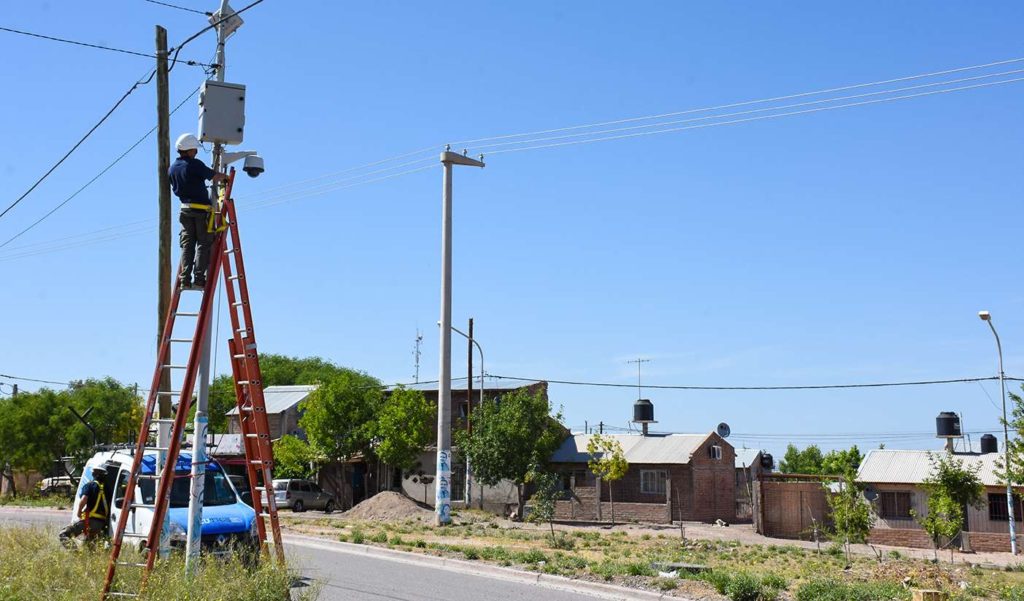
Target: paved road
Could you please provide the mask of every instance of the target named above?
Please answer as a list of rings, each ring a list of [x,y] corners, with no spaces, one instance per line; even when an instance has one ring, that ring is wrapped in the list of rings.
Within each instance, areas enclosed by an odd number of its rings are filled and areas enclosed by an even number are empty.
[[[427,565],[419,565],[383,558],[345,552],[328,542],[319,543],[294,540],[285,545],[292,562],[308,580],[319,582],[322,589],[319,599],[323,601],[379,601],[386,600],[409,601],[497,601],[527,600],[548,601],[592,601],[595,597],[587,594],[554,589],[539,585],[465,573]],[[0,508],[0,527],[42,525],[61,527],[67,520],[67,513]]]

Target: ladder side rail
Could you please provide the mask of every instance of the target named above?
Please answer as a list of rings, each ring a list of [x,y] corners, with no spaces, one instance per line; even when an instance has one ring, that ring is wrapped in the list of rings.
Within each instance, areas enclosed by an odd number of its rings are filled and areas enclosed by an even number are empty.
[[[245,388],[238,383],[245,378],[244,363],[233,357],[231,363],[235,380],[236,403],[239,413],[239,422],[246,463],[246,467],[251,497],[256,515],[256,520],[261,552],[266,552],[266,527],[263,517],[263,498],[258,493],[258,473],[253,462],[256,451],[251,447],[250,439],[247,435],[251,430],[252,421],[241,408],[246,405]],[[229,353],[234,356],[236,352],[236,343],[235,339],[228,339]]]
[[[225,241],[223,235],[218,235],[215,239],[207,283],[200,306],[195,333],[179,397],[179,402],[168,447],[166,460],[158,486],[157,494],[154,500],[153,516],[149,536],[147,540],[148,552],[143,578],[143,583],[153,567],[158,550],[160,531],[168,508],[173,480],[182,442],[182,435],[192,403],[192,394],[198,375],[200,359],[208,325],[210,321],[215,293],[217,276],[220,270],[222,252]]]
[[[233,339],[228,343],[236,375],[236,400],[239,411],[239,421],[242,431],[252,499],[259,499],[257,523],[262,548],[266,547],[266,528],[262,509],[265,504],[270,521],[277,559],[283,564],[284,556],[272,479],[273,451],[269,436],[269,427],[263,394],[262,379],[254,333],[235,207],[233,199],[227,196],[223,208],[230,229],[231,251],[225,252],[224,273],[232,325]],[[247,335],[243,337],[238,311],[238,307],[242,308]],[[231,261],[228,255],[233,256],[237,270],[235,279],[231,278]],[[261,483],[266,498],[262,497],[257,489]],[[237,383],[243,379],[248,382],[248,386],[242,386]],[[236,281],[238,285],[237,301],[234,286]]]
[[[108,565],[101,600],[105,600],[112,586],[117,563],[123,542],[123,538],[134,497],[134,493],[146,444],[149,437],[154,410],[158,402],[161,378],[165,364],[169,363],[172,333],[181,293],[180,285],[176,281],[167,314],[153,379],[145,408],[127,485],[112,542],[111,556]],[[114,490],[115,498],[118,491]]]

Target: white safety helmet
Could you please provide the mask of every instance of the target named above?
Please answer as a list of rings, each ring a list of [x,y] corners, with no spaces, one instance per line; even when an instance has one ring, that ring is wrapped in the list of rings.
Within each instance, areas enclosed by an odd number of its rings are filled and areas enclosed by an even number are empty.
[[[176,143],[176,147],[178,151],[198,150],[200,147],[199,141],[196,136],[190,133],[185,133],[178,137]]]

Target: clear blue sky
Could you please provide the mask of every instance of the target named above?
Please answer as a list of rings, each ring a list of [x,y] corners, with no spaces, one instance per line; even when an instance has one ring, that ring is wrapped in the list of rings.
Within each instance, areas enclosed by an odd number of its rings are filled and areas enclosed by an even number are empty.
[[[636,377],[628,359],[645,356],[644,381],[653,384],[762,385],[848,383],[986,376],[996,374],[995,342],[975,312],[990,309],[1004,340],[1007,373],[1024,377],[1024,291],[1020,282],[1024,82],[891,103],[622,140],[489,156],[486,170],[460,169],[455,180],[455,323],[474,317],[490,374],[627,383]],[[421,379],[437,378],[441,170],[433,169],[247,211],[248,204],[312,186],[298,182],[444,142],[663,113],[892,78],[1024,56],[1020,3],[632,3],[481,2],[456,4],[323,2],[305,4],[268,0],[245,15],[246,24],[229,42],[227,80],[248,85],[246,143],[267,157],[264,177],[239,180],[236,191],[261,351],[321,356],[392,382],[412,380],[416,328],[424,333]],[[151,138],[65,208],[0,252],[0,373],[59,380],[106,375],[148,387],[154,360],[156,236],[142,221],[156,216],[155,143]],[[892,432],[932,432],[938,410],[962,411],[968,431],[996,426],[996,383],[804,393],[646,391],[655,404],[660,429],[704,432],[729,421],[738,443],[781,452],[787,439],[807,443],[812,435],[861,433],[861,446],[872,447]],[[0,33],[3,150],[0,154],[0,204],[8,205],[97,120],[150,63],[145,59]],[[202,16],[132,0],[96,5],[68,1],[18,4],[5,12],[1,26],[151,52],[154,23],[164,24],[173,45],[205,25]],[[15,234],[78,188],[155,124],[155,89],[141,87],[82,148],[0,223],[0,238]],[[550,394],[574,428],[599,421],[625,426],[636,391],[554,385]],[[181,64],[171,74],[173,105],[202,82],[201,70]],[[115,226],[111,239],[54,251],[52,241]],[[214,51],[209,33],[184,49],[182,56],[206,61]],[[196,130],[192,101],[172,118],[173,133]],[[889,447],[936,447],[926,435],[919,440],[889,439]],[[454,373],[463,374],[465,351],[457,338]],[[859,439],[821,438],[823,447],[844,446]]]

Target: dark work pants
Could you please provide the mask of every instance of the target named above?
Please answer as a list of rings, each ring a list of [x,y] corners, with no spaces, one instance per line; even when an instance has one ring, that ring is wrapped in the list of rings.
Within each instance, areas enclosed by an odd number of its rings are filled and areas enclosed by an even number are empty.
[[[63,529],[58,535],[61,542],[67,545],[71,539],[78,537],[85,532],[86,519],[79,519],[74,522]],[[107,526],[107,519],[88,518],[89,531],[88,540],[97,538],[106,534]]]
[[[188,283],[193,281],[193,273],[195,283],[205,283],[211,256],[211,251],[214,235],[206,230],[209,216],[207,211],[186,208],[181,211],[179,219],[182,227],[180,234],[181,257],[179,278],[181,282]]]

